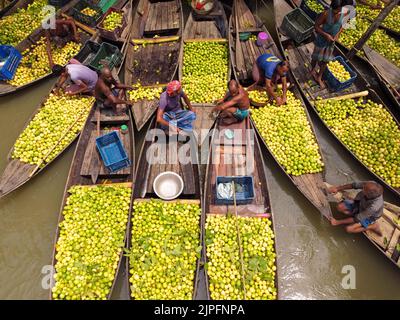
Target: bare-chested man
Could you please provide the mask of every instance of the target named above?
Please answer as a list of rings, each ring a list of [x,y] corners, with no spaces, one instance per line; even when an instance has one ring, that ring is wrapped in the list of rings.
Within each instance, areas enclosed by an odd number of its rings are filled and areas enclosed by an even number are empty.
[[[222,123],[228,125],[236,122],[240,122],[244,120],[249,114],[250,101],[248,95],[247,91],[235,80],[231,80],[228,84],[229,89],[224,98],[218,101],[218,105],[213,110],[221,111],[219,117],[221,119]]]
[[[94,95],[98,103],[103,104],[104,107],[109,108],[113,108],[114,112],[118,115],[117,104],[123,104],[132,105],[132,101],[122,99],[124,91],[128,89],[132,89],[132,86],[127,85],[119,83],[115,80],[109,67],[104,67],[101,72],[100,76],[96,84],[94,91]]]

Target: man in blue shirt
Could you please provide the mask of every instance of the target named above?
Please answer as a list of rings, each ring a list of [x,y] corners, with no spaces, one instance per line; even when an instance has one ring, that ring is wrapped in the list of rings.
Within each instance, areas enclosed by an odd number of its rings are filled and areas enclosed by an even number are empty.
[[[250,90],[258,84],[263,85],[265,82],[266,90],[268,95],[271,100],[276,100],[278,106],[286,103],[287,81],[286,76],[289,69],[289,65],[288,61],[282,61],[277,57],[271,54],[263,54],[257,58],[256,62],[253,67],[252,76],[253,76],[254,84],[247,89]],[[282,97],[279,97],[276,91],[277,84],[280,79],[282,83]]]

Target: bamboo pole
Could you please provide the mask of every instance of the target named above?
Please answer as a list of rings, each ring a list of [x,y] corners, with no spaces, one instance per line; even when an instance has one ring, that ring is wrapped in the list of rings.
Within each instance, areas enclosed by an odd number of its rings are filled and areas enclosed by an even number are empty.
[[[369,93],[368,90],[363,91],[350,94],[334,97],[326,99],[319,100],[315,100],[312,104],[314,104],[317,102],[324,102],[330,100],[339,100],[352,99],[361,97],[368,96]]]
[[[77,22],[74,18],[74,21],[76,25],[77,26],[86,32],[92,35],[95,35],[96,33],[97,32],[93,29],[83,24],[78,21]],[[65,18],[72,18],[64,13],[62,13],[61,16]]]
[[[364,45],[370,37],[374,32],[380,25],[389,13],[398,5],[400,0],[394,0],[386,6],[379,14],[378,16],[370,26],[368,29],[364,34],[358,41],[351,49],[346,56],[347,60],[351,60],[357,52],[361,50]]]
[[[227,43],[228,41],[228,40],[224,38],[198,38],[194,39],[185,39],[184,41],[185,43],[196,42],[210,42]]]
[[[173,36],[169,37],[163,37],[148,39],[131,39],[131,44],[134,45],[141,45],[146,44],[144,45],[151,44],[156,44],[170,42],[175,42],[179,40],[181,38],[178,36]]]

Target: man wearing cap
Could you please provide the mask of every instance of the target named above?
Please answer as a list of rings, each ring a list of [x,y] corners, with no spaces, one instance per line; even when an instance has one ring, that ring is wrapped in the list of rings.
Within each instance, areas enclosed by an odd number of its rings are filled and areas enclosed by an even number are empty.
[[[356,233],[363,232],[367,230],[371,230],[375,232],[379,235],[382,235],[379,226],[375,222],[380,218],[383,213],[384,202],[383,197],[383,189],[381,185],[373,181],[367,181],[365,182],[354,182],[351,184],[340,186],[331,186],[327,191],[334,194],[341,191],[351,189],[363,189],[356,196],[354,200],[346,199],[338,204],[337,208],[339,212],[343,213],[349,216],[348,218],[338,220],[332,217],[331,222],[332,226],[343,225],[348,225],[345,230],[350,233]]]
[[[286,103],[287,81],[286,76],[289,69],[289,63],[285,60],[281,60],[277,57],[271,54],[262,54],[257,58],[256,62],[253,66],[252,74],[254,83],[247,89],[250,90],[258,84],[266,86],[266,91],[268,95],[271,100],[276,100],[278,106]],[[276,90],[279,79],[282,83],[282,97],[278,96]]]
[[[195,111],[191,105],[190,101],[187,96],[182,89],[179,81],[175,80],[169,83],[168,83],[166,91],[163,92],[160,97],[159,106],[157,113],[157,121],[164,130],[168,129],[173,132],[178,133],[182,130],[191,132],[193,129],[192,122],[196,119],[196,115]],[[181,99],[182,97],[189,110],[184,110],[181,105]]]

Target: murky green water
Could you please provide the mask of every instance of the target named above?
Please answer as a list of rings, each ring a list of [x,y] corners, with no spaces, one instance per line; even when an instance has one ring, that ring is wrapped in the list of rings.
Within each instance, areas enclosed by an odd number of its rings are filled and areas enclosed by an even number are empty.
[[[393,265],[361,235],[348,235],[341,227],[332,228],[296,189],[268,154],[264,151],[277,235],[279,287],[281,299],[400,299],[400,270]],[[48,299],[48,292],[41,287],[43,266],[51,264],[52,249],[61,199],[73,154],[74,144],[66,153],[41,174],[19,190],[0,201],[0,299]],[[5,168],[7,155],[25,123],[51,86],[52,81],[47,81],[22,93],[0,99],[0,172]],[[345,150],[334,140],[313,114],[312,116],[327,165],[327,180],[332,183],[344,183],[357,179],[372,179],[372,176],[347,154]],[[355,266],[356,273],[356,290],[344,290],[341,285],[343,275],[342,268],[347,265]],[[113,299],[124,299],[128,297],[124,273],[122,269]],[[266,8],[259,12],[268,26],[274,25],[270,13]],[[399,204],[390,193],[386,191],[386,199]],[[138,150],[143,139],[142,133],[137,140]]]

